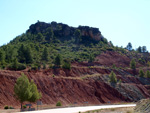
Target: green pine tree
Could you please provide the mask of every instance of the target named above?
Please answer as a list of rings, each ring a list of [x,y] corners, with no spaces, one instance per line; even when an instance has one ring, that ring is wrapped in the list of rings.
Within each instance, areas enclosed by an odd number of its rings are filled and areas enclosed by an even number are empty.
[[[33,59],[31,49],[32,48],[28,47],[25,49],[25,61],[28,65],[29,64],[33,62]]]
[[[21,108],[22,110],[22,106],[23,102],[24,102],[31,98],[32,94],[30,91],[30,83],[26,75],[22,74],[21,77],[18,78],[14,87],[15,96],[17,100],[19,100],[21,104]]]
[[[149,78],[150,78],[150,71],[148,69],[146,72],[146,77]]]
[[[21,110],[22,108],[22,106],[23,102],[27,101],[31,102],[35,102],[37,100],[41,98],[41,93],[38,92],[37,87],[33,81],[30,82],[26,75],[22,74],[17,80],[14,87],[14,91],[16,99],[20,101],[21,105]]]
[[[42,55],[42,60],[44,61],[48,61],[48,51],[46,47],[45,47],[43,52]]]
[[[54,64],[59,67],[61,66],[62,62],[62,58],[60,54],[58,54],[55,58]]]
[[[117,83],[117,79],[116,75],[112,70],[109,76],[109,81],[112,83]]]
[[[41,95],[40,91],[39,93],[36,85],[33,80],[32,80],[30,84],[30,88],[31,94],[32,96],[27,100],[30,102],[35,102],[39,99],[40,99],[42,95]]]
[[[132,59],[130,63],[131,70],[132,69],[136,69],[136,63],[134,59]]]
[[[139,77],[144,77],[144,75],[145,75],[143,70],[139,70]]]

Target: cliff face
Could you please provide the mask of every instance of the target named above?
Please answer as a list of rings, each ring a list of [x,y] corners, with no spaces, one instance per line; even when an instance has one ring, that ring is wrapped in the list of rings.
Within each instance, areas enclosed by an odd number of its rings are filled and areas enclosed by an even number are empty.
[[[41,32],[41,33],[45,33],[48,28],[51,28],[54,33],[55,36],[61,37],[65,37],[70,36],[70,37],[74,36],[74,33],[76,29],[79,29],[81,32],[81,36],[84,37],[89,37],[94,40],[99,41],[104,37],[101,34],[101,33],[98,28],[96,28],[85,26],[80,26],[76,28],[74,27],[69,26],[66,24],[59,23],[53,22],[49,23],[41,22],[38,21],[37,23],[33,24],[28,28],[30,29],[26,31],[29,32],[30,32],[34,34],[35,32],[35,34]]]

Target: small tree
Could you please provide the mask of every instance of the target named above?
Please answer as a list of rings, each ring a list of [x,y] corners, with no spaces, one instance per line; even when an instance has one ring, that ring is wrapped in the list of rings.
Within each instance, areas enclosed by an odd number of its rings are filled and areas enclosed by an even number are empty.
[[[136,63],[134,59],[133,58],[130,62],[130,65],[131,69],[136,69]]]
[[[17,59],[16,57],[13,61],[12,66],[13,69],[17,70],[18,68],[18,64],[19,64],[17,60]]]
[[[45,47],[43,52],[42,55],[42,60],[44,61],[48,61],[48,51],[46,47]]]
[[[32,80],[30,84],[29,80],[26,75],[22,74],[21,77],[18,78],[14,87],[14,89],[16,100],[17,98],[20,102],[21,104],[21,108],[22,110],[22,106],[23,102],[27,101],[34,102],[39,99],[41,98],[41,93],[38,92],[37,87],[33,81]]]
[[[144,74],[143,70],[140,70],[139,73],[139,77],[144,77],[145,74]]]
[[[54,65],[55,63],[55,65],[60,67],[60,66],[62,63],[62,58],[60,54],[58,54],[55,58]]]
[[[143,45],[142,50],[143,53],[147,52],[147,49],[145,45],[144,47]]]
[[[71,65],[70,60],[64,60],[64,62],[62,68],[67,69],[71,70],[69,69],[71,69]]]
[[[142,51],[142,49],[140,45],[137,49],[137,50],[140,54]]]
[[[150,61],[147,62],[148,67],[150,67]]]
[[[89,59],[88,63],[89,61],[90,63],[94,61],[94,56],[90,54]]]
[[[27,75],[26,77],[23,73],[22,76],[18,78],[14,87],[14,89],[16,100],[17,98],[20,102],[21,104],[21,108],[22,110],[22,106],[23,102],[28,100],[28,98],[29,100],[32,95],[32,93],[30,91],[30,83],[27,77]]]
[[[126,48],[130,51],[132,50],[132,44],[129,42]]]
[[[149,78],[150,78],[150,71],[148,69],[146,72],[146,77]]]
[[[32,94],[31,93],[32,96],[27,100],[30,102],[35,102],[39,99],[41,98],[41,93],[39,92],[38,91],[37,87],[33,80],[31,80],[30,87],[30,91]]]
[[[116,75],[112,70],[109,76],[109,81],[112,83],[117,83],[117,79]]]
[[[61,102],[59,100],[56,104],[56,106],[62,106]]]

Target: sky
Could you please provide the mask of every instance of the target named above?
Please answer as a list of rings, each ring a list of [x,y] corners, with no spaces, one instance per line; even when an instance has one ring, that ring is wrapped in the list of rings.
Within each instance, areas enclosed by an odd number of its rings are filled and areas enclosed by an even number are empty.
[[[126,47],[130,41],[134,49],[140,46],[146,46],[150,52],[150,0],[0,0],[0,46],[8,43],[12,40],[17,36],[22,34],[26,32],[30,25],[36,23],[38,20],[43,22],[50,23],[53,21],[60,23],[68,24],[70,26],[77,27],[80,25],[94,27],[99,28],[99,29],[103,35],[108,41],[112,41],[114,45]]]

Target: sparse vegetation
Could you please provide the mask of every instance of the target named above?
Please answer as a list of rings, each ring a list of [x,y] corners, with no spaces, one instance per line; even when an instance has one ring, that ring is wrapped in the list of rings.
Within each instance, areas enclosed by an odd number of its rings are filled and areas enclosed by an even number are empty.
[[[130,63],[131,70],[132,69],[136,69],[136,63],[134,59],[132,59]]]
[[[117,79],[116,74],[112,71],[109,76],[109,79],[110,83],[117,83]]]
[[[4,109],[9,109],[9,106],[7,104],[5,107],[4,105]]]
[[[150,78],[150,71],[148,69],[146,72],[146,77],[149,78]]]
[[[144,77],[145,75],[143,70],[139,70],[139,77]]]
[[[62,106],[61,102],[59,100],[56,104],[56,106]]]

